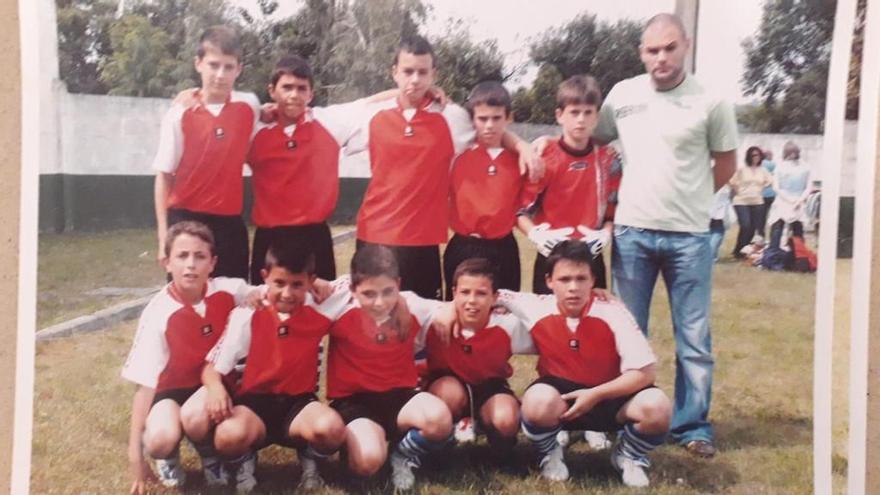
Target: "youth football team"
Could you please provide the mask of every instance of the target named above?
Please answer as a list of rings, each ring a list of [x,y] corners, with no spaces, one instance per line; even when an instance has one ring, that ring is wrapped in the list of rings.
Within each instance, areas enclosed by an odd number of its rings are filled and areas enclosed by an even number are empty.
[[[604,246],[609,243],[619,166],[612,151],[591,141],[602,96],[592,76],[573,76],[558,86],[556,116],[563,135],[545,148],[543,177],[531,158],[531,147],[506,129],[511,120],[511,97],[499,82],[482,82],[472,89],[465,109],[443,100],[434,85],[435,59],[429,42],[417,36],[401,42],[391,70],[397,89],[345,104],[312,109],[312,71],[304,59],[292,54],[278,61],[267,89],[275,109],[263,110],[254,96],[232,90],[242,67],[238,37],[227,27],[212,27],[200,38],[195,64],[202,85],[188,98],[178,98],[163,121],[154,165],[159,257],[171,280],[144,309],[122,377],[135,383],[128,451],[132,493],[144,493],[152,472],[146,456],[154,458],[159,483],[173,488],[186,482],[179,455],[180,440],[188,439],[200,457],[206,485],[254,489],[257,451],[270,443],[295,448],[302,472],[299,489],[322,486],[318,466],[339,451],[352,476],[373,477],[388,461],[395,489],[413,489],[415,469],[454,444],[453,425],[465,418],[484,434],[500,462],[508,462],[519,431],[534,445],[541,476],[558,482],[569,478],[559,431],[582,430],[617,433],[610,461],[627,486],[648,486],[648,453],[664,441],[672,410],[667,396],[654,386],[656,358],[626,307],[594,288],[605,288]],[[372,176],[357,218],[357,246],[349,275],[337,278],[328,220],[337,202],[339,152],[368,152]],[[512,354],[538,354],[537,378],[518,399],[509,384]],[[513,228],[520,228],[537,247],[532,294],[520,293],[520,261]],[[241,218],[244,162],[253,172],[255,240],[250,256],[247,231]],[[316,396],[324,339],[329,344],[325,378],[326,404]],[[446,242],[449,228],[454,232],[443,256],[442,271],[439,245]],[[416,367],[416,354],[426,356],[425,370]],[[447,303],[439,301],[445,277]]]

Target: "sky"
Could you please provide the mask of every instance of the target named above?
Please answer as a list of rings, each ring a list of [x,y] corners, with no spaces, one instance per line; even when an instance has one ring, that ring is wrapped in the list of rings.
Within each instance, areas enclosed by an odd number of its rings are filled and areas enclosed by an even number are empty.
[[[531,41],[550,28],[562,26],[580,13],[588,12],[596,15],[598,19],[613,22],[620,19],[644,20],[659,12],[673,12],[675,0],[545,0],[538,2],[530,0],[424,0],[433,7],[426,27],[427,35],[439,35],[443,32],[449,18],[463,19],[469,27],[472,38],[476,41],[495,39],[508,67],[528,61],[528,46]],[[752,98],[742,96],[740,79],[744,62],[741,41],[756,32],[760,22],[763,0],[740,0],[735,2],[719,0],[703,0],[700,5],[696,42],[697,50],[696,73],[699,78],[736,102],[745,102]],[[537,67],[531,67],[523,76],[509,83],[510,89],[530,85],[537,73]],[[303,3],[298,0],[281,1],[277,16],[287,16],[296,12]],[[251,8],[256,5],[256,0],[233,0],[237,4]]]

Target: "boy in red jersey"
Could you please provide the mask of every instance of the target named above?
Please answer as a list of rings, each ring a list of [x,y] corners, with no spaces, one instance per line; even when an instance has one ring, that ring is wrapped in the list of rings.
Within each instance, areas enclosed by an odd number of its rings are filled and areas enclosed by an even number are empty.
[[[398,98],[367,107],[360,131],[349,143],[349,152],[368,149],[372,176],[357,217],[357,249],[370,244],[383,245],[392,249],[399,263],[403,289],[413,291],[425,298],[441,299],[442,276],[439,245],[447,241],[449,170],[453,157],[468,147],[475,135],[466,111],[452,103],[442,107],[431,98],[429,91],[436,75],[435,58],[430,43],[418,35],[401,41],[392,68],[392,76],[400,92]],[[521,161],[531,157],[531,147],[506,132],[504,140],[505,147],[519,150]]]
[[[528,331],[515,316],[494,314],[492,309],[497,299],[497,269],[487,259],[471,258],[459,264],[451,281],[454,288],[454,304],[461,334],[446,345],[434,331],[428,333],[426,342],[430,384],[427,390],[444,401],[455,419],[467,416],[473,418],[487,435],[490,443],[502,457],[511,452],[519,427],[519,404],[507,381],[514,371],[508,362],[513,353],[536,353]]]
[[[201,388],[200,374],[205,357],[218,340],[226,325],[230,311],[248,297],[250,289],[242,279],[208,278],[218,259],[213,251],[214,240],[211,231],[204,225],[196,222],[184,221],[176,224],[167,232],[164,265],[173,280],[151,300],[142,313],[132,348],[122,371],[122,377],[138,385],[133,402],[128,454],[133,493],[145,493],[145,482],[152,473],[144,458],[144,451],[156,460],[159,479],[164,486],[181,486],[185,480],[178,453],[179,441],[185,436],[190,439],[201,457],[206,479],[209,484],[221,484],[225,482],[220,461],[215,456],[212,437],[213,427],[204,405],[206,391]]]
[[[440,304],[399,292],[399,270],[394,255],[387,247],[368,245],[356,252],[351,262],[351,289],[354,299],[331,329],[327,373],[327,397],[332,400],[330,406],[338,411],[345,423],[347,433],[345,445],[349,468],[357,476],[370,476],[377,472],[388,457],[388,440],[395,441],[390,458],[392,469],[392,482],[397,489],[408,490],[415,484],[412,468],[420,466],[421,458],[447,444],[452,431],[452,420],[449,410],[439,398],[416,389],[418,378],[414,358],[417,337],[422,340],[431,312]],[[410,312],[409,330],[390,321],[399,296],[404,296]]]
[[[456,157],[451,170],[449,194],[450,227],[455,232],[444,252],[443,263],[446,286],[446,300],[452,300],[453,275],[459,263],[470,258],[483,258],[495,261],[498,266],[497,287],[516,291],[520,289],[520,264],[518,247],[512,231],[517,222],[517,211],[522,203],[521,196],[526,179],[519,172],[518,153],[502,148],[502,138],[511,119],[511,97],[500,82],[488,81],[479,83],[472,89],[466,104],[476,132],[476,144]]]
[[[182,220],[197,220],[209,226],[215,236],[217,260],[214,276],[229,276],[248,279],[248,234],[241,216],[243,192],[242,170],[259,113],[259,102],[253,94],[233,91],[235,81],[241,72],[241,48],[238,36],[227,26],[215,26],[207,29],[201,37],[194,65],[201,78],[201,86],[194,96],[200,104],[189,107],[173,103],[162,122],[158,149],[152,166],[156,173],[154,197],[160,261],[164,258],[164,241],[168,227]]]
[[[231,314],[227,331],[209,356],[201,378],[207,390],[207,409],[216,424],[215,444],[219,453],[228,458],[234,458],[236,489],[249,492],[254,486],[255,451],[272,443],[298,448],[303,475],[298,488],[315,489],[323,483],[317,470],[316,460],[333,454],[344,443],[345,425],[337,412],[319,402],[314,392],[318,371],[315,365],[319,358],[319,344],[328,331],[332,321],[351,297],[344,285],[319,305],[309,293],[315,278],[314,254],[302,243],[275,243],[267,250],[262,277],[266,280],[268,306],[258,310],[239,308]],[[245,356],[247,360],[240,385],[231,399],[222,381]]]
[[[547,283],[553,292],[553,297],[502,291],[499,301],[511,310],[529,327],[539,358],[537,365],[539,377],[525,392],[522,399],[522,430],[538,450],[542,476],[551,480],[564,480],[569,477],[557,436],[560,430],[622,431],[611,454],[611,463],[621,474],[626,486],[644,487],[650,484],[645,469],[649,464],[646,454],[663,443],[669,428],[671,405],[666,395],[653,385],[655,377],[655,356],[632,316],[619,301],[600,301],[593,296],[592,254],[587,245],[579,241],[569,240],[556,244],[547,260]]]
[[[621,174],[620,164],[612,148],[598,145],[591,138],[598,121],[598,111],[601,104],[601,91],[595,79],[587,74],[570,77],[559,85],[556,97],[557,101],[556,118],[564,133],[560,139],[547,142],[542,155],[546,166],[546,174],[538,184],[526,184],[527,206],[519,217],[518,226],[536,245],[539,252],[534,264],[533,293],[549,295],[550,291],[545,282],[547,256],[555,244],[566,239],[579,239],[588,244],[595,255],[601,253],[605,245],[610,243],[614,204]],[[602,256],[596,256],[594,261],[595,287],[607,288],[604,262]]]
[[[356,128],[352,114],[358,112],[363,100],[344,105],[308,108],[313,96],[312,70],[306,60],[296,55],[287,55],[276,64],[269,86],[269,95],[277,105],[275,122],[260,127],[255,136],[247,161],[253,172],[254,204],[252,219],[257,228],[255,233],[251,266],[251,280],[256,284],[260,279],[267,247],[278,242],[302,243],[310,247],[315,256],[317,276],[325,280],[334,280],[336,276],[332,237],[326,221],[335,208],[339,190],[338,164],[340,147],[346,143]]]

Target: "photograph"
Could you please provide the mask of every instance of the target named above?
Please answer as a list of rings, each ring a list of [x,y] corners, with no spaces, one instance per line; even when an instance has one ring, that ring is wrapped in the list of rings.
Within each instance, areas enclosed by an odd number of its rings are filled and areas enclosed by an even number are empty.
[[[864,447],[851,437],[866,406],[851,399],[865,379],[856,332],[864,302],[850,292],[870,270],[871,245],[858,221],[873,218],[864,164],[877,159],[864,137],[878,125],[863,107],[878,100],[868,61],[868,1],[526,0],[39,0],[22,19],[22,40],[35,40],[22,62],[25,112],[39,131],[23,139],[23,172],[35,191],[21,217],[35,234],[34,331],[28,489],[30,493],[584,493],[625,494],[638,487],[659,494],[844,493],[865,482]]]

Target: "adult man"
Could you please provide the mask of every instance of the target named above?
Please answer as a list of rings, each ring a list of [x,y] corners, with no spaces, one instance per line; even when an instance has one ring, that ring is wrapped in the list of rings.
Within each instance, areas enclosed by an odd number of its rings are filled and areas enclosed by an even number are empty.
[[[712,260],[708,231],[713,192],[725,184],[734,172],[737,141],[736,123],[732,105],[713,94],[684,69],[684,61],[690,44],[680,19],[670,14],[659,14],[646,22],[639,51],[647,73],[622,81],[611,90],[601,110],[600,122],[593,136],[604,142],[620,139],[624,157],[624,171],[615,219],[612,273],[614,288],[634,315],[640,328],[647,333],[650,302],[658,273],[662,273],[669,295],[676,346],[676,371],[674,410],[670,437],[696,456],[711,457],[715,452],[713,431],[708,419],[711,394],[713,360],[709,325]]]

